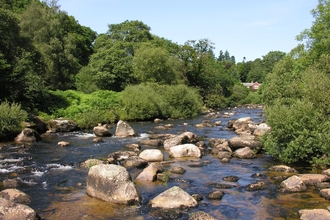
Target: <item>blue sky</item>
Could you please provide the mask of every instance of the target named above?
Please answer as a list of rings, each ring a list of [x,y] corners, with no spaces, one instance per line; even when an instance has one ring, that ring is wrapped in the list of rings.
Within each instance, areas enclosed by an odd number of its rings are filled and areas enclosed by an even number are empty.
[[[241,62],[244,56],[248,61],[260,58],[271,51],[278,51],[288,52],[299,44],[294,37],[305,29],[310,28],[314,19],[309,11],[317,7],[318,0],[165,0],[59,0],[58,3],[64,11],[73,16],[81,25],[89,27],[98,33],[105,33],[108,29],[108,24],[117,24],[127,20],[137,20],[141,21],[150,27],[152,34],[165,38],[179,44],[183,44],[188,40],[197,40],[207,38],[214,43],[215,48],[214,52],[217,57],[221,49],[223,51],[228,50],[231,56],[235,56],[237,62]]]

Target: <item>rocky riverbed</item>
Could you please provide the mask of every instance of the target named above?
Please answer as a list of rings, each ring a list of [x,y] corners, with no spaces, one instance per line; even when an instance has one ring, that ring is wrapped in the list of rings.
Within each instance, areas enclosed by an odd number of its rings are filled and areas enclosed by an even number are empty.
[[[189,120],[156,120],[152,122],[130,123],[121,122],[124,128],[130,128],[134,131],[118,129],[118,125],[107,126],[99,125],[93,131],[63,132],[52,132],[41,135],[41,140],[31,145],[12,143],[2,143],[0,153],[0,167],[1,197],[5,199],[0,208],[0,215],[4,216],[19,209],[31,219],[38,217],[44,219],[216,219],[316,219],[328,219],[329,211],[330,183],[328,170],[313,171],[308,167],[290,167],[284,166],[263,153],[258,137],[270,129],[264,122],[261,108],[237,108],[224,111],[211,112]],[[119,190],[119,181],[123,181],[132,190]],[[98,187],[103,180],[103,187]]]

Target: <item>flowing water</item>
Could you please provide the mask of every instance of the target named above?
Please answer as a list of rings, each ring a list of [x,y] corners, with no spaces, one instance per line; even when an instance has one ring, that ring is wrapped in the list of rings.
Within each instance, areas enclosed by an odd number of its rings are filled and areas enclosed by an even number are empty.
[[[262,154],[253,159],[238,159],[232,158],[229,163],[222,163],[214,156],[206,153],[201,159],[177,159],[169,158],[167,152],[163,151],[166,161],[172,161],[163,166],[165,170],[175,166],[181,166],[188,171],[182,175],[172,175],[170,181],[166,184],[159,181],[151,182],[135,182],[138,191],[142,199],[140,206],[132,206],[114,205],[88,196],[85,189],[88,169],[80,167],[80,163],[91,158],[105,160],[110,153],[122,150],[126,150],[125,145],[132,143],[138,143],[142,140],[148,138],[149,133],[165,133],[178,134],[184,131],[191,131],[206,143],[211,138],[224,138],[228,139],[237,135],[232,131],[226,130],[227,120],[250,116],[255,123],[264,120],[261,109],[238,108],[233,110],[227,110],[236,113],[230,118],[213,118],[212,121],[222,121],[222,126],[196,129],[195,125],[200,123],[205,119],[203,115],[190,120],[170,120],[156,124],[152,122],[129,123],[139,136],[128,138],[108,137],[101,143],[92,143],[94,136],[92,131],[65,133],[58,133],[43,135],[41,141],[31,147],[26,147],[9,143],[0,145],[0,182],[6,179],[18,179],[21,184],[18,188],[32,197],[31,207],[36,210],[40,217],[45,219],[188,219],[191,212],[204,211],[219,219],[299,219],[298,210],[303,209],[325,208],[330,205],[330,202],[320,197],[318,190],[312,189],[304,193],[286,194],[279,192],[279,182],[273,181],[272,175],[266,171],[270,166],[279,164],[270,157]],[[150,208],[149,201],[159,194],[173,186],[179,186],[190,194],[199,193],[205,198],[194,208],[177,211],[171,210],[164,212]],[[221,200],[210,200],[206,198],[207,194],[215,190],[215,183],[230,183],[221,179],[227,176],[239,176],[239,181],[233,184],[232,188],[220,189],[226,193]],[[268,188],[257,191],[245,191],[245,186],[258,181],[267,182]],[[155,126],[171,123],[173,127],[166,130],[156,130]],[[71,144],[66,147],[57,147],[58,141],[67,141]],[[130,171],[133,181],[140,170],[131,169]],[[311,172],[308,168],[295,167],[299,172]],[[203,166],[189,166],[198,162],[205,162]],[[155,148],[143,145],[141,150]],[[114,134],[115,125],[112,130]],[[0,189],[4,187],[0,185]]]

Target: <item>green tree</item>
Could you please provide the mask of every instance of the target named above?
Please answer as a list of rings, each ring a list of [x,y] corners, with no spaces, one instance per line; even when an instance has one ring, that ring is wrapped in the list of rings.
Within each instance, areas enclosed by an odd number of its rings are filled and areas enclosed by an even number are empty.
[[[165,48],[153,46],[151,43],[145,43],[140,46],[136,51],[135,55],[132,61],[133,65],[134,76],[141,82],[155,82],[161,84],[176,84],[183,80],[183,77],[180,71],[180,60],[175,56],[170,56],[170,54]]]

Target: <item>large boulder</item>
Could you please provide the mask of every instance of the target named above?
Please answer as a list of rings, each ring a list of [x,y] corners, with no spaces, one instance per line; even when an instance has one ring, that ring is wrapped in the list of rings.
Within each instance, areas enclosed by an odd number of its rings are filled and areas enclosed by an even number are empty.
[[[163,144],[165,150],[169,150],[171,147],[176,146],[182,144],[190,143],[194,143],[198,142],[198,138],[197,135],[191,132],[185,132],[181,134],[170,138],[165,140]]]
[[[77,123],[75,121],[71,120],[60,119],[50,120],[50,128],[52,132],[68,132],[77,131],[79,129]]]
[[[303,181],[306,186],[317,186],[322,183],[330,181],[330,177],[326,175],[322,174],[299,174],[300,179]]]
[[[330,218],[330,214],[329,210],[325,209],[312,209],[310,210],[306,209],[302,209],[304,210],[299,210],[300,220],[329,220]]]
[[[38,141],[42,139],[41,138],[39,134],[33,129],[30,128],[26,128],[15,138],[15,142],[20,143],[33,143]]]
[[[248,147],[244,147],[246,148],[241,148],[236,150],[233,154],[233,156],[239,158],[244,159],[248,159],[255,158],[256,156],[256,154]]]
[[[164,156],[162,152],[160,150],[156,149],[145,149],[147,150],[143,150],[139,155],[139,157],[149,162],[160,162],[164,160]]]
[[[136,136],[136,133],[132,127],[127,123],[121,120],[119,121],[118,122],[116,127],[115,136],[124,137]]]
[[[196,157],[200,158],[202,156],[202,152],[201,151],[196,145],[192,144],[181,144],[183,145],[179,145],[171,147],[169,152],[169,156],[172,157],[176,158],[185,157]]]
[[[98,126],[95,126],[93,129],[93,133],[98,137],[107,137],[112,136],[112,134],[107,125],[104,125],[98,124]]]
[[[326,189],[324,189],[320,190],[320,195],[325,198],[329,200],[330,198],[330,189],[328,188]]]
[[[245,118],[240,118],[234,121],[232,125],[233,130],[238,134],[251,134],[250,124],[251,125],[253,124],[252,119],[251,117],[243,117]]]
[[[190,195],[179,187],[175,186],[171,188],[160,194],[150,201],[151,206],[154,208],[158,207],[160,208],[164,208],[168,209],[185,207],[189,208],[190,207],[194,207],[198,204],[196,200]]]
[[[153,181],[157,179],[157,173],[161,172],[163,171],[163,167],[158,163],[150,163],[148,167],[147,167],[138,175],[136,179],[139,180],[149,181]]]
[[[3,198],[0,198],[0,219],[9,220],[35,220],[37,219],[37,215],[35,211],[27,205],[15,203]]]
[[[23,192],[17,189],[5,189],[0,192],[0,198],[3,198],[16,203],[24,204],[28,204],[32,201],[31,200],[30,196]]]
[[[280,185],[282,187],[282,191],[287,192],[301,192],[306,191],[307,187],[306,186],[302,180],[301,178],[296,175],[294,175],[283,181]]]
[[[105,201],[118,204],[127,204],[127,205],[139,203],[140,199],[137,191],[129,173],[124,167],[116,165],[110,164],[99,164],[91,167],[88,173],[86,190],[88,195],[94,197],[98,198]]]
[[[239,148],[249,147],[250,148],[257,151],[261,150],[262,145],[261,141],[257,140],[256,140],[255,136],[251,135],[240,135],[242,136],[238,136],[232,137],[229,141],[229,145],[231,149],[235,150]]]

